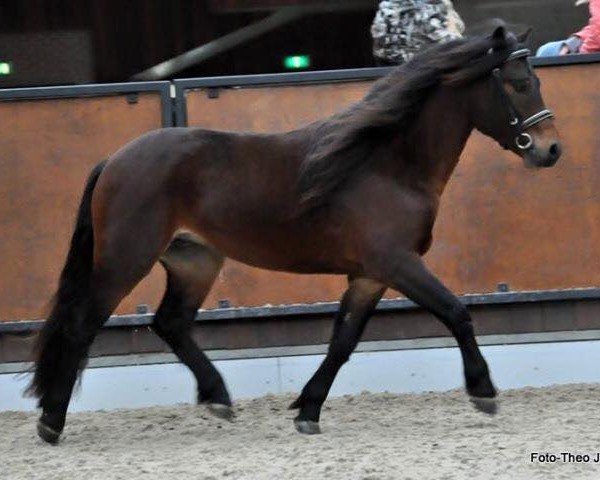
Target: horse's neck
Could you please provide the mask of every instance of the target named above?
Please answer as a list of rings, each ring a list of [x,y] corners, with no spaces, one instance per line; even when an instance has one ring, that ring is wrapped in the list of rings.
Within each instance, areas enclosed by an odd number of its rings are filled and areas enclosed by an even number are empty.
[[[410,172],[411,180],[416,181],[441,195],[446,184],[450,178],[458,162],[467,140],[473,128],[471,123],[465,91],[461,90],[442,87],[433,92],[426,101],[411,127],[406,131],[398,135],[402,137],[396,144],[399,150],[396,155],[401,156],[403,171]]]

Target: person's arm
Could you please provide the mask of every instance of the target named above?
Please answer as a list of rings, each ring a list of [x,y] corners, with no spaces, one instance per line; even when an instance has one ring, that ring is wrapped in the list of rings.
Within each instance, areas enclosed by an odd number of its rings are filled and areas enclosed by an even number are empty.
[[[580,31],[574,35],[582,39],[582,43],[579,52],[582,53],[591,53],[600,51],[600,0],[590,0],[589,9],[590,7],[590,19],[587,25]]]
[[[563,42],[562,47],[560,51],[560,55],[565,55],[574,53],[578,53],[582,44],[582,39],[574,33],[568,39]]]

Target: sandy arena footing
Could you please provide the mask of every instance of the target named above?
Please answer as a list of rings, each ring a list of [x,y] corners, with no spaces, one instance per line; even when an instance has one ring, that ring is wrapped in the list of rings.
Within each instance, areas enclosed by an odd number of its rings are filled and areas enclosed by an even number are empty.
[[[270,396],[236,403],[236,420],[230,423],[213,417],[201,406],[162,407],[70,414],[63,438],[56,448],[45,444],[35,435],[35,413],[0,412],[0,477],[8,480],[61,479],[109,480],[113,479],[184,480],[246,479],[250,480],[311,479],[360,479],[364,480],[433,479],[600,479],[600,463],[593,462],[600,449],[600,385],[580,384],[534,389],[521,389],[502,392],[500,411],[494,418],[475,411],[462,391],[408,395],[366,393],[327,401],[321,420],[323,435],[307,436],[296,433],[292,421],[294,413],[286,409],[293,396]],[[563,461],[563,453],[590,455],[589,463]],[[531,461],[532,453],[559,455],[556,463]]]

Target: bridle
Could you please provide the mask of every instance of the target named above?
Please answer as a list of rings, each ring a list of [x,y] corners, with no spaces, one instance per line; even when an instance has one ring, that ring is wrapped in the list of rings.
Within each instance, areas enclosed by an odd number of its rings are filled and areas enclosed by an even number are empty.
[[[492,73],[493,78],[501,98],[502,102],[509,114],[509,123],[516,146],[521,150],[529,150],[533,145],[533,140],[530,134],[524,131],[547,119],[554,117],[553,111],[545,109],[523,120],[521,115],[514,106],[509,96],[504,87],[502,73],[500,68],[495,68]],[[527,49],[520,49],[513,52],[506,58],[505,63],[521,58],[530,56],[531,52]],[[503,148],[508,149],[507,144]]]

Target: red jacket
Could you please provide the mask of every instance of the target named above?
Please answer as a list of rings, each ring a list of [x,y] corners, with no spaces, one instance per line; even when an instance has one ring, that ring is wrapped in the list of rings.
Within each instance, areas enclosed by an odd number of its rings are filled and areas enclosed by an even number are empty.
[[[600,51],[600,0],[589,0],[590,18],[588,25],[586,26],[580,31],[574,34],[582,39],[582,43],[579,50],[580,53],[591,53]]]

